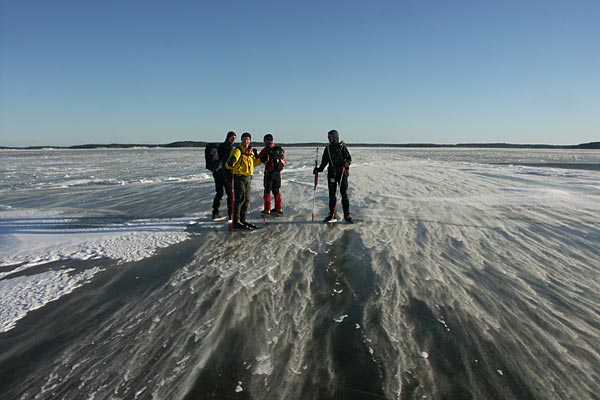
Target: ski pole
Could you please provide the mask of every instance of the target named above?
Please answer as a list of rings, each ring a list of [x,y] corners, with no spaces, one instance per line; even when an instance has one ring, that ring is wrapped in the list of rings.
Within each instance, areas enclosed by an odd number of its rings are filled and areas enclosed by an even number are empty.
[[[235,219],[235,188],[234,190],[235,182],[234,175],[232,172],[231,187],[231,215],[232,219],[231,226],[231,231],[235,230],[234,229]]]
[[[313,199],[312,220],[314,223],[315,211],[316,189],[317,188],[318,180],[318,169],[314,175],[314,182]],[[318,158],[319,148],[317,145],[316,151],[315,166],[314,164],[315,169],[317,168]]]

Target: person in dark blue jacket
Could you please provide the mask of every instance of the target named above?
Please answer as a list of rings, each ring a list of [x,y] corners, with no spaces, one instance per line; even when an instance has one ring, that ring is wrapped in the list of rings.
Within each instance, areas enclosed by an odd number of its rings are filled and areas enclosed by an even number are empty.
[[[213,200],[212,210],[212,219],[218,219],[222,218],[219,212],[221,202],[224,192],[227,198],[228,219],[231,219],[232,215],[232,182],[233,178],[230,170],[225,168],[225,164],[232,150],[237,137],[234,131],[227,132],[225,141],[219,144],[217,151],[220,164],[213,172],[213,176],[215,183],[216,194]]]
[[[337,130],[332,130],[328,132],[328,139],[329,143],[324,150],[320,166],[314,168],[313,173],[316,174],[323,171],[326,166],[328,166],[328,171],[327,175],[329,195],[329,213],[323,222],[329,222],[335,217],[337,201],[336,195],[337,187],[339,184],[344,216],[344,220],[349,223],[354,223],[349,210],[348,183],[349,170],[352,160],[350,153],[344,143],[339,141],[339,134]]]

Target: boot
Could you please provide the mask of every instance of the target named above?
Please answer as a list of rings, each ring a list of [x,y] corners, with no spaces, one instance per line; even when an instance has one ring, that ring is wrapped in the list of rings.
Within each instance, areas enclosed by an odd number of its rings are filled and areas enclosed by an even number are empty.
[[[260,213],[266,214],[270,214],[271,200],[271,194],[265,194],[264,197],[264,207],[262,212]]]
[[[334,196],[334,198],[329,198],[329,215],[331,215],[334,217],[336,216],[337,210],[336,211],[337,205],[337,200]]]
[[[344,220],[349,223],[353,223],[353,221],[349,211],[349,199],[345,198],[347,199],[342,199],[342,204],[344,215]]]
[[[239,230],[246,230],[253,229],[241,221],[235,221],[233,224],[234,229]]]
[[[279,193],[274,196],[275,204],[275,208],[271,211],[279,214],[283,214],[282,205],[282,201],[281,194]]]
[[[258,226],[246,221],[242,223],[244,224],[244,225],[250,229],[259,229],[259,227]]]
[[[216,196],[214,197],[212,204],[212,211],[213,215],[218,214],[221,202],[221,199]]]
[[[323,222],[329,222],[333,219],[335,218],[335,209],[337,202],[338,201],[334,198],[330,198],[329,201],[329,213],[325,219],[324,218]]]

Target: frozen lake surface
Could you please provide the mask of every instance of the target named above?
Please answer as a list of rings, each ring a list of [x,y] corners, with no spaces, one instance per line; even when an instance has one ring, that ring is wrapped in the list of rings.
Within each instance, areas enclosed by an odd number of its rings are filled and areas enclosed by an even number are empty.
[[[285,217],[263,221],[259,212],[262,207],[262,166],[254,177],[251,220],[266,227],[254,232],[230,232],[227,224],[208,220],[214,189],[211,174],[204,168],[203,149],[161,149],[0,151],[0,399],[504,399],[591,399],[600,397],[600,151],[358,148],[351,147],[350,196],[355,225],[312,223],[314,148],[288,148],[282,188]],[[318,222],[327,214],[327,188],[321,175],[316,197]]]

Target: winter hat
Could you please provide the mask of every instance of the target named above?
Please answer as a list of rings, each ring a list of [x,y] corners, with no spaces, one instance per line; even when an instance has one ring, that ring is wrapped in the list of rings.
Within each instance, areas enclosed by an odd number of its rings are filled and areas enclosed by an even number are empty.
[[[247,137],[251,138],[251,134],[248,132],[244,132],[241,137],[243,140],[246,136]]]
[[[337,130],[332,130],[328,132],[328,136],[333,136],[335,142],[339,142],[339,134]]]
[[[273,141],[273,135],[269,133],[264,135],[263,141]]]
[[[228,140],[233,136],[237,136],[235,132],[236,131],[228,131],[226,136],[226,140]]]

